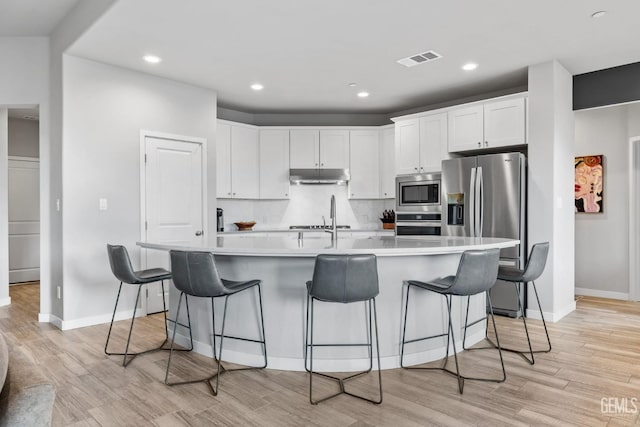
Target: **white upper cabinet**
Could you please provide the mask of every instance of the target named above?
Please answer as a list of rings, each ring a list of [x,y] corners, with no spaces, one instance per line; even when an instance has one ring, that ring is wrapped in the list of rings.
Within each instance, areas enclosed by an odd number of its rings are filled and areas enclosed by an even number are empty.
[[[455,109],[449,112],[449,152],[455,152],[483,149],[526,144],[526,121],[525,96],[519,96],[514,98],[500,99]]]
[[[416,118],[398,121],[395,126],[396,150],[396,171],[398,175],[441,171],[442,154],[447,152],[447,115],[442,113]]]
[[[419,123],[419,119],[410,119],[400,121],[395,124],[395,153],[396,171],[397,175],[419,173],[420,150]]]
[[[425,116],[419,119],[420,139],[420,173],[433,172],[437,172],[441,171],[441,163],[444,158],[448,158],[447,141],[447,115],[443,113]]]
[[[259,154],[260,164],[259,168],[260,180],[260,199],[289,199],[289,167],[290,162],[289,157],[289,130],[273,130],[261,129],[259,135]]]
[[[323,169],[340,169],[349,167],[349,130],[320,130],[292,129],[290,132],[290,167],[294,169],[322,168]]]
[[[483,104],[452,110],[448,114],[448,146],[449,152],[453,152],[479,149],[483,148],[484,136],[484,115]]]
[[[241,126],[231,126],[231,192],[233,198],[257,199],[259,196],[259,142],[258,129]]]
[[[349,182],[349,198],[354,199],[376,199],[380,197],[379,156],[379,132],[374,130],[358,130],[356,131],[350,131],[350,153],[349,157],[351,178]]]
[[[395,140],[394,142],[395,131],[394,127],[381,129],[379,142],[380,146],[380,198],[386,199],[389,198],[395,198]]]
[[[320,151],[320,144],[319,146],[320,136],[318,130],[292,130],[290,132],[290,168],[295,169],[305,169],[320,168],[320,163],[319,159]]]
[[[259,195],[259,166],[258,129],[245,125],[237,125],[217,122],[216,145],[216,198],[240,198],[257,199]]]
[[[217,124],[216,141],[216,184],[217,188],[216,195],[217,198],[229,198],[232,196],[231,183],[231,126],[227,124],[219,123]]]
[[[484,125],[485,147],[497,147],[517,145],[522,145],[526,143],[526,130],[525,121],[526,117],[525,104],[525,98],[518,98],[501,101],[488,102],[484,104]]]
[[[345,169],[349,167],[349,155],[350,151],[349,146],[349,130],[321,130],[319,135],[320,141],[320,150],[319,154],[320,162],[320,168],[327,169]]]

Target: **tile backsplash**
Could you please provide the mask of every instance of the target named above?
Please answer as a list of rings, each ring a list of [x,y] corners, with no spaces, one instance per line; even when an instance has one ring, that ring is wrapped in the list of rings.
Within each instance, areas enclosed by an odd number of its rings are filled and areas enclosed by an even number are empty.
[[[290,189],[290,200],[253,200],[217,199],[217,207],[224,209],[224,215],[225,231],[237,230],[233,222],[256,220],[255,230],[264,229],[287,228],[291,225],[322,224],[322,215],[330,225],[329,215],[331,194],[335,195],[336,199],[337,223],[341,225],[349,225],[353,228],[382,228],[380,218],[384,210],[395,208],[395,199],[375,200],[349,200],[347,196],[349,187],[342,185],[292,185]]]

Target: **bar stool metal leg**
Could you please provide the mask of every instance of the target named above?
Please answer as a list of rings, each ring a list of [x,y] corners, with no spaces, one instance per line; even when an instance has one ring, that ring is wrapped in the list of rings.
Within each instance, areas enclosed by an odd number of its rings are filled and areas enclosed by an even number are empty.
[[[346,394],[353,397],[379,405],[382,401],[382,387],[380,365],[380,354],[379,349],[377,313],[375,298],[365,301],[365,310],[368,311],[367,333],[367,344],[314,344],[313,334],[314,332],[314,302],[315,298],[308,296],[306,334],[305,345],[305,368],[309,374],[309,397],[310,403],[315,405],[335,397],[342,394]],[[348,347],[367,346],[369,357],[369,366],[367,370],[357,372],[342,378],[315,371],[313,369],[313,351],[314,347]],[[350,380],[357,378],[372,371],[373,367],[373,333],[375,329],[375,335],[378,369],[379,399],[372,399],[347,391],[345,387],[345,383]],[[313,399],[313,378],[315,374],[336,381],[339,387],[339,391],[335,393],[317,400]],[[307,347],[309,358],[309,368],[307,368]]]

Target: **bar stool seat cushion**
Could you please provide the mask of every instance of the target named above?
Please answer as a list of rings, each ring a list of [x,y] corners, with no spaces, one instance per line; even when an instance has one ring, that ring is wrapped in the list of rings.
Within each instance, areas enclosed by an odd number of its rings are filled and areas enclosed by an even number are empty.
[[[455,276],[449,276],[437,279],[427,282],[416,281],[412,280],[408,281],[409,284],[419,287],[423,289],[432,291],[438,293],[447,293],[446,291],[452,286],[455,280]]]
[[[519,269],[515,267],[505,266],[500,266],[498,272],[498,279],[513,282],[522,282],[524,277],[524,270]]]
[[[230,294],[233,294],[257,285],[260,283],[260,280],[256,279],[245,281],[233,281],[224,279],[220,279],[224,285],[230,292]]]
[[[169,280],[173,277],[171,272],[161,268],[151,268],[153,269],[142,270],[133,272],[138,279],[137,284],[145,284],[163,280]]]

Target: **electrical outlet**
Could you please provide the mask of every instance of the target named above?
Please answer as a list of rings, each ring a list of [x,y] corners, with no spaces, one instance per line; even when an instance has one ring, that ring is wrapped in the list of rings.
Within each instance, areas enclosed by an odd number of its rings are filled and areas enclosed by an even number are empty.
[[[57,299],[61,299],[61,286],[57,286]]]
[[[99,201],[99,209],[102,210],[106,210],[108,209],[107,200],[106,198],[100,198]]]

